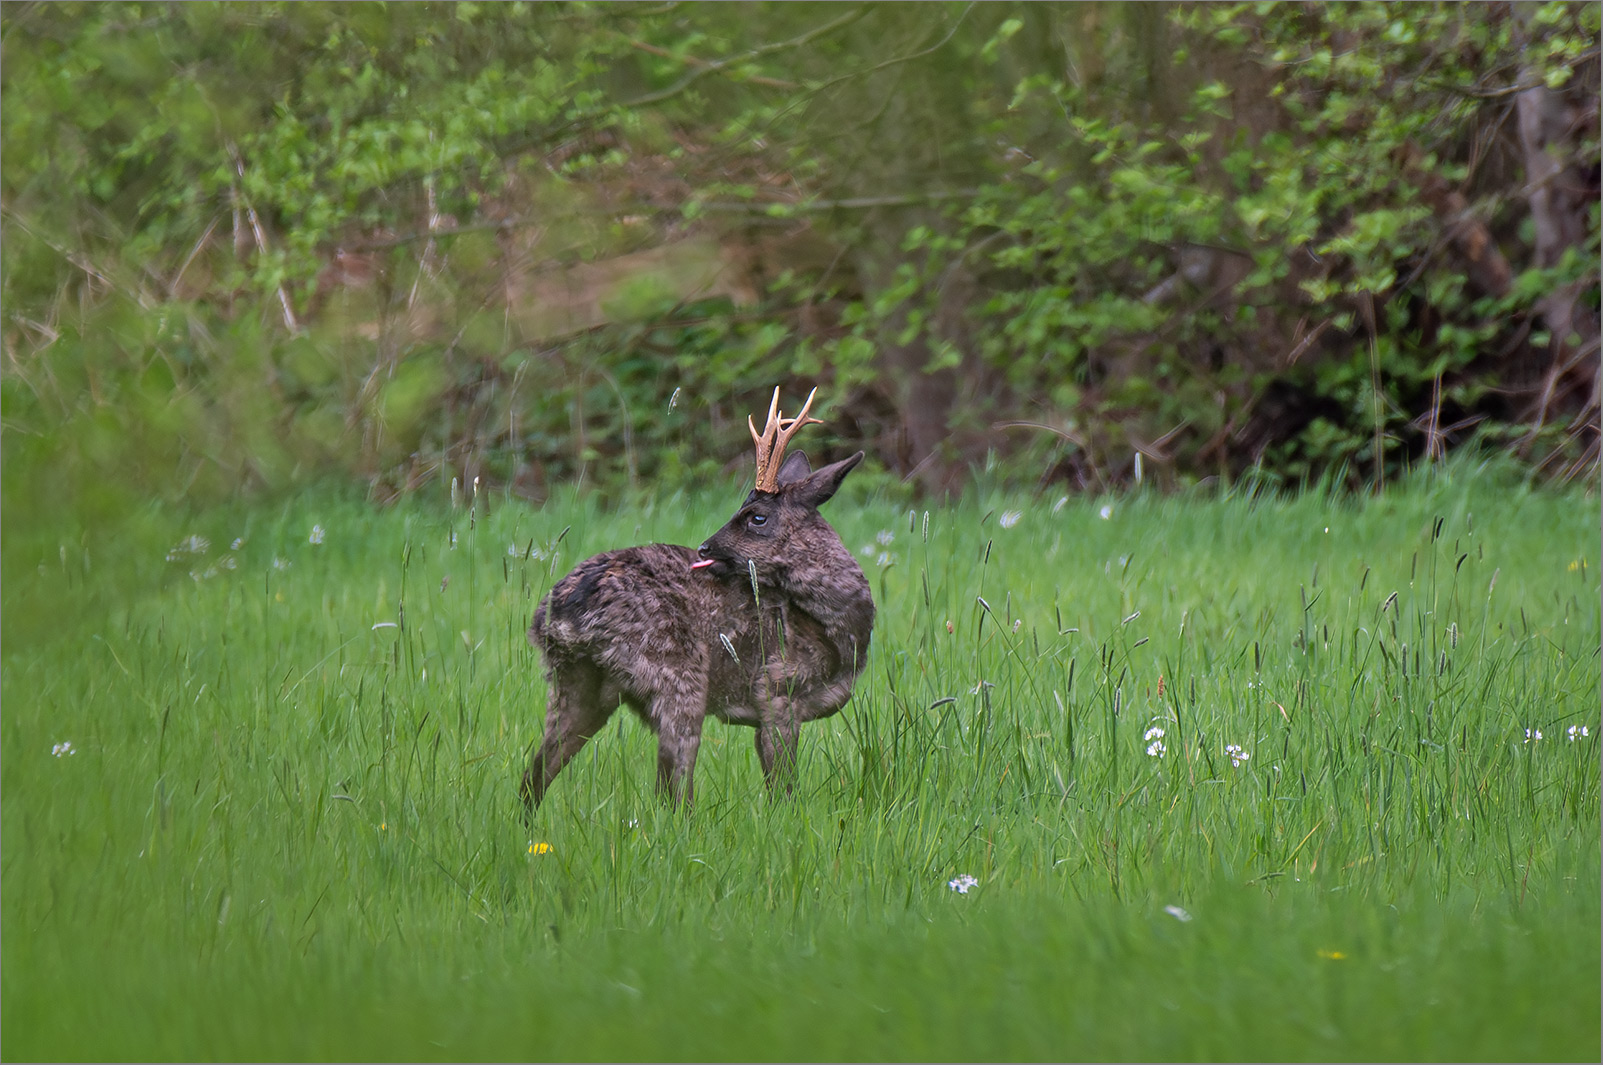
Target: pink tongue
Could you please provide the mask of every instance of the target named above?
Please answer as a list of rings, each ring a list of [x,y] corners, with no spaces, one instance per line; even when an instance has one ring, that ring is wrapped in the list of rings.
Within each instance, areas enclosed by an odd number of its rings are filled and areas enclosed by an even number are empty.
[[[706,559],[693,563],[690,568],[694,570],[703,568],[714,564],[714,559]]]

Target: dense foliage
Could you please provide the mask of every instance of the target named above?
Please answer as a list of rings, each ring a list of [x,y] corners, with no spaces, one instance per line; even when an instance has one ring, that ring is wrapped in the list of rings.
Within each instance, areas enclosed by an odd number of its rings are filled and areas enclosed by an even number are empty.
[[[1594,5],[477,5],[328,5],[7,4],[3,18],[3,405],[8,498],[15,503],[284,486],[330,472],[363,478],[380,498],[455,474],[538,494],[580,472],[605,481],[707,474],[739,452],[740,422],[780,382],[789,395],[823,383],[832,433],[930,488],[953,488],[979,462],[1072,486],[1254,474],[1375,482],[1479,435],[1562,477],[1594,469],[1598,451],[1598,8]]]

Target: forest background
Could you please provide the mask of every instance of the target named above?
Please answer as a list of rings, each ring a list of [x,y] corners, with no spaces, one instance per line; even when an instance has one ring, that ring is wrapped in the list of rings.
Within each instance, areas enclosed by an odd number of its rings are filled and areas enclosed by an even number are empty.
[[[1469,442],[1514,453],[1543,479],[1595,476],[1599,452],[1599,7],[1594,4],[169,4],[6,4],[0,70],[0,301],[4,301],[3,478],[8,526],[68,510],[92,521],[138,501],[285,491],[315,480],[357,481],[379,501],[455,478],[539,500],[562,482],[693,484],[746,462],[744,421],[778,383],[789,404],[819,384],[828,424],[812,444],[829,454],[860,448],[925,494],[959,491],[978,469],[1015,484],[1098,490],[1143,479],[1168,487],[1220,478],[1374,485]]]

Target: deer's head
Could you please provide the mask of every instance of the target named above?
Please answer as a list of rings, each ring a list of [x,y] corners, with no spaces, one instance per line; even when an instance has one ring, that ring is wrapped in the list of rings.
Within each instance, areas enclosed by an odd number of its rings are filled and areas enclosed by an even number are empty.
[[[756,486],[727,524],[700,546],[694,569],[710,571],[712,575],[745,577],[754,563],[760,580],[777,580],[792,568],[809,566],[823,547],[840,544],[838,538],[817,510],[836,493],[843,479],[865,456],[860,452],[814,471],[801,451],[785,456],[785,449],[801,426],[822,423],[808,417],[815,389],[796,418],[784,418],[778,409],[778,391],[776,387],[765,431],[760,434],[748,418],[756,448],[757,468]]]

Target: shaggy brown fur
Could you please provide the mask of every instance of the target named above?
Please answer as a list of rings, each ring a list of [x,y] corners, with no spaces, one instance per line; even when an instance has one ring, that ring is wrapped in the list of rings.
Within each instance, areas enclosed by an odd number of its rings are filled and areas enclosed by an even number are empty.
[[[800,723],[832,715],[846,703],[868,652],[874,612],[870,587],[857,563],[819,512],[863,453],[812,472],[804,454],[789,455],[778,474],[778,492],[752,491],[731,520],[697,549],[657,544],[606,552],[584,561],[558,582],[536,608],[528,639],[545,655],[550,692],[543,742],[535,750],[519,791],[531,811],[564,765],[598,732],[621,703],[629,706],[659,737],[657,788],[677,802],[689,804],[703,720],[707,716],[756,728],[756,744],[768,787],[789,789]]]

